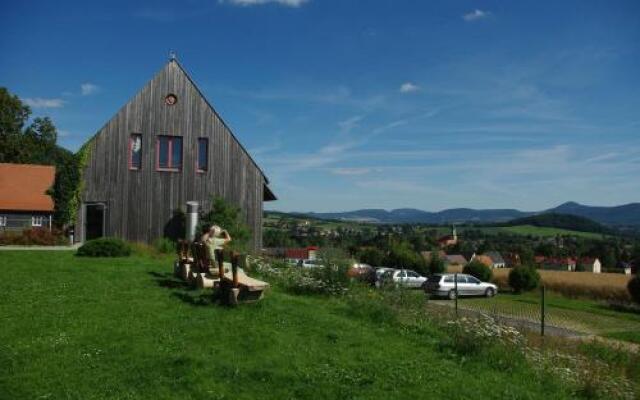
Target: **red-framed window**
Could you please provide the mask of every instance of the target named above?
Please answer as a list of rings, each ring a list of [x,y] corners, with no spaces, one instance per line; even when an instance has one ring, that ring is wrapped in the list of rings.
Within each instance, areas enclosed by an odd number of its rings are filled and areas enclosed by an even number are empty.
[[[162,171],[181,171],[183,154],[182,137],[178,136],[173,136],[161,135],[157,137],[156,148],[156,169]]]
[[[198,149],[197,156],[198,154],[197,163],[197,172],[206,172],[208,169],[208,160],[209,142],[207,138],[198,138],[198,146],[197,151]]]
[[[137,170],[141,169],[142,161],[142,134],[131,134],[129,142],[129,170]]]

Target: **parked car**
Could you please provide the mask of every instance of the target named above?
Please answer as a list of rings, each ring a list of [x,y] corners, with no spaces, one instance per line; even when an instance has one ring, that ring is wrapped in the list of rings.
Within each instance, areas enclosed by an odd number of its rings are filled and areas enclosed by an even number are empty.
[[[464,274],[435,274],[430,276],[424,287],[425,292],[432,295],[447,297],[452,300],[459,296],[469,296],[480,295],[488,297],[492,297],[499,291],[495,284],[484,282],[470,275]],[[457,275],[457,294],[455,288],[456,284],[454,279]]]
[[[423,276],[412,270],[402,269],[393,270],[387,271],[383,274],[380,280],[380,286],[384,286],[386,284],[393,284],[397,286],[401,286],[409,288],[421,288],[427,282],[427,278]]]
[[[356,263],[347,271],[347,275],[351,278],[371,285],[375,285],[377,278],[375,269],[371,266],[367,264],[361,263]]]
[[[376,287],[380,287],[382,283],[382,278],[385,273],[389,271],[395,271],[395,269],[394,268],[384,267],[377,267],[375,270],[375,285]]]

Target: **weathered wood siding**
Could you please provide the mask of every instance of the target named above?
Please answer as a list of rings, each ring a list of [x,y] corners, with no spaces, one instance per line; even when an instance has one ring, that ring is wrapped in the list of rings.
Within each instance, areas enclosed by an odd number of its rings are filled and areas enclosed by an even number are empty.
[[[198,201],[204,209],[209,210],[214,196],[219,196],[241,207],[253,234],[253,249],[261,248],[262,228],[263,191],[266,180],[263,174],[177,62],[171,61],[99,131],[92,142],[91,156],[84,174],[85,185],[82,197],[83,202],[103,202],[107,203],[106,235],[121,237],[128,240],[149,242],[164,235],[175,210],[182,209],[187,201]],[[183,159],[182,170],[178,172],[156,171],[156,141],[158,135],[183,136]],[[129,170],[129,138],[132,133],[142,134],[142,166],[140,170]],[[203,173],[197,172],[197,142],[200,137],[209,138],[208,171]],[[81,209],[76,227],[79,239],[83,239],[83,213]],[[177,95],[177,104],[169,106],[165,104],[165,96],[170,93]]]

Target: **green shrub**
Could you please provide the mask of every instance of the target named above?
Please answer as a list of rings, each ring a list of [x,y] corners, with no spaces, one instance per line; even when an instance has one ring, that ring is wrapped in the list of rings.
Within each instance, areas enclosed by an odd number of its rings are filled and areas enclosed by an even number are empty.
[[[471,275],[475,277],[484,282],[490,282],[493,274],[490,268],[484,264],[478,261],[474,260],[468,264],[463,268],[463,273]]]
[[[509,285],[516,293],[520,293],[525,291],[529,291],[535,289],[538,285],[540,281],[540,276],[538,272],[535,268],[528,266],[519,266],[514,268],[513,268],[509,274]]]
[[[637,275],[629,281],[627,287],[628,290],[630,295],[634,302],[640,304],[640,275]]]
[[[76,254],[77,256],[94,257],[125,257],[131,255],[131,246],[126,242],[117,238],[102,238],[88,241],[79,248]]]
[[[318,255],[318,261],[323,267],[314,268],[310,269],[310,275],[315,279],[321,282],[328,288],[346,288],[350,285],[350,280],[348,275],[348,271],[351,266],[352,262],[344,252],[338,248],[323,248]]]
[[[63,234],[63,233],[55,229],[50,230],[45,228],[35,228],[31,229],[26,229],[19,233],[12,232],[8,232],[0,234],[0,245],[38,245],[43,246],[68,245],[69,241]]]
[[[245,219],[241,208],[234,205],[219,197],[214,197],[213,202],[213,206],[210,211],[202,213],[199,218],[200,222],[197,231],[198,235],[202,233],[212,225],[218,225],[223,229],[227,230],[233,240],[224,248],[235,251],[244,252],[248,251],[252,235],[250,228],[245,222]]]
[[[153,242],[153,246],[155,250],[159,253],[164,254],[170,254],[175,252],[176,250],[176,245],[173,241],[168,238],[158,238]]]

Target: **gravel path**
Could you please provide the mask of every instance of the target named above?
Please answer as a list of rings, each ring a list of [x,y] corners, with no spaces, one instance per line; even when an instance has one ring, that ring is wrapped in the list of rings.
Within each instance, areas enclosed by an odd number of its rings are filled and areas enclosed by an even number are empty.
[[[0,245],[0,251],[25,251],[23,250],[32,251],[70,251],[77,250],[81,245],[81,243],[77,243],[72,246],[18,246],[10,245],[6,246]]]

